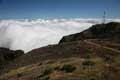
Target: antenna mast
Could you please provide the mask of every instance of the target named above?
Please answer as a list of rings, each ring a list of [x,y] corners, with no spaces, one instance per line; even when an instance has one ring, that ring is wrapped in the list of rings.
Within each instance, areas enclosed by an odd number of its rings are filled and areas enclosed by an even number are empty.
[[[107,23],[106,22],[106,12],[104,10],[103,20],[103,24]]]

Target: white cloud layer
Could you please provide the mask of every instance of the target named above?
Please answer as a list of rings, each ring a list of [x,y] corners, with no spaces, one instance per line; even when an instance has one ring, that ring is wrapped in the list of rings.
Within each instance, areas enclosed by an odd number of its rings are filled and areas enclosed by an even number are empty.
[[[9,48],[14,50],[21,49],[27,52],[33,49],[45,46],[50,44],[54,44],[58,43],[61,38],[65,35],[67,35],[75,33],[80,32],[88,28],[94,24],[99,23],[101,23],[101,19],[81,19],[78,18],[74,19],[50,19],[48,20],[42,19],[28,20],[30,19],[16,20],[0,20],[0,47],[4,47]],[[109,19],[108,22],[113,21],[115,21],[120,22],[120,19]]]

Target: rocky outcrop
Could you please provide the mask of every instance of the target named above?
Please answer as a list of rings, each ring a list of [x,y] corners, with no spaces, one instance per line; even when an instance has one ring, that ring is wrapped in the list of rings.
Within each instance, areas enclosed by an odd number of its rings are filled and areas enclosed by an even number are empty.
[[[18,57],[24,54],[24,51],[20,50],[18,50],[14,51],[6,48],[2,48],[1,46],[0,51],[0,69],[1,69],[8,63]]]

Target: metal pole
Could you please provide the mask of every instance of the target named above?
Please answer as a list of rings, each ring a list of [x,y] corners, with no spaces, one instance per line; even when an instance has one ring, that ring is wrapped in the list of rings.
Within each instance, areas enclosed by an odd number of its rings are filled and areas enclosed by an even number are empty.
[[[106,22],[106,12],[104,10],[103,20],[103,24],[107,23]]]

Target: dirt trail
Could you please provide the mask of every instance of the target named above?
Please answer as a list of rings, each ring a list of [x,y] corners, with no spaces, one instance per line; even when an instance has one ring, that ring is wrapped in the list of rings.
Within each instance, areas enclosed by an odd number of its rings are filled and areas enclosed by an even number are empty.
[[[95,46],[104,48],[112,51],[118,53],[120,53],[120,50],[118,50],[114,48],[109,47],[100,45],[100,44],[95,43],[88,40],[84,40],[85,43],[90,44]]]

